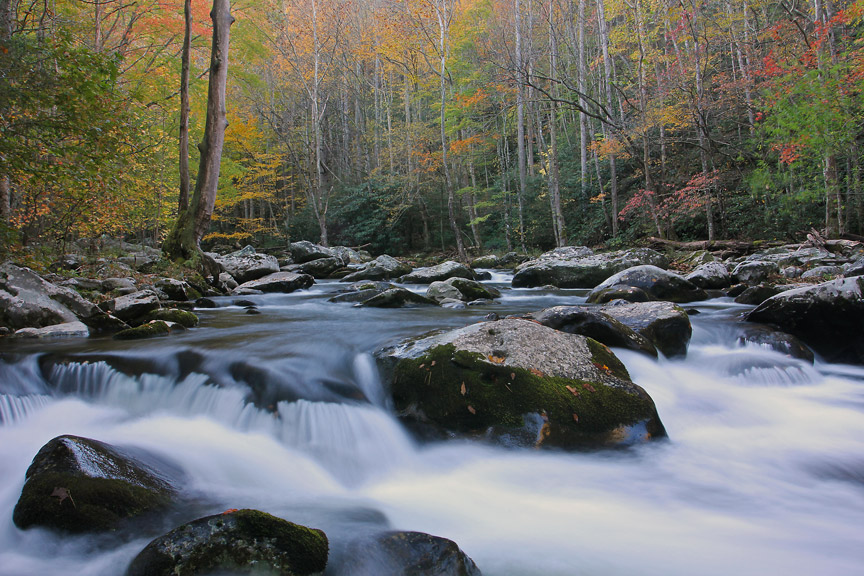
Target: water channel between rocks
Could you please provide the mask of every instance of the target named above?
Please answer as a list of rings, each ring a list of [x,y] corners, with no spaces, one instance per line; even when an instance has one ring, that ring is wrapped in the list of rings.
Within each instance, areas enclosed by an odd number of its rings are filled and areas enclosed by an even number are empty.
[[[616,349],[634,379],[653,397],[670,439],[623,450],[582,453],[507,449],[462,441],[419,445],[390,413],[372,354],[379,348],[434,329],[465,326],[494,311],[500,315],[584,302],[584,290],[509,289],[509,276],[496,274],[491,281],[504,292],[497,303],[456,310],[437,308],[373,309],[326,302],[343,284],[325,281],[299,293],[243,297],[256,303],[261,314],[249,315],[229,297],[217,300],[222,308],[199,311],[201,326],[181,335],[131,343],[99,338],[5,345],[0,377],[0,576],[116,576],[157,532],[117,542],[104,537],[61,536],[40,530],[18,531],[11,515],[33,456],[49,439],[62,434],[85,436],[118,445],[144,448],[180,466],[199,516],[232,508],[256,508],[329,533],[334,573],[350,574],[339,546],[355,535],[390,528],[425,532],[455,540],[487,576],[727,575],[731,574],[856,575],[864,568],[864,368],[793,360],[765,348],[738,345],[742,307],[722,298],[692,305],[701,312],[690,317],[695,330],[686,359],[658,361]]]

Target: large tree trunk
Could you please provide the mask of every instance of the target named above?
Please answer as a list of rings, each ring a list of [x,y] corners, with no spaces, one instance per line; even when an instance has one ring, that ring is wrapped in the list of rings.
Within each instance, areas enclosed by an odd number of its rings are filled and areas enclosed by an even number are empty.
[[[604,92],[606,112],[611,118],[613,108],[612,87],[612,64],[609,49],[609,38],[605,11],[604,0],[597,0],[598,24],[604,67]],[[611,221],[613,238],[618,235],[618,197],[616,159],[614,153],[609,153],[610,167],[610,195],[612,216]],[[607,131],[605,123],[603,123],[603,133],[605,139]]]
[[[15,30],[17,22],[16,5],[18,0],[0,0],[0,41],[2,41],[10,39]],[[0,174],[0,225],[7,225],[11,217],[11,182],[8,174]]]
[[[189,162],[189,113],[190,109],[189,100],[190,57],[191,49],[191,0],[184,0],[184,38],[182,50],[182,56],[180,100],[179,168],[180,186],[178,205],[178,212],[188,209],[190,185]]]
[[[213,33],[208,93],[207,112],[204,137],[199,145],[200,155],[199,169],[196,184],[189,208],[181,213],[171,232],[163,244],[163,250],[170,259],[188,259],[200,253],[199,243],[209,226],[217,193],[221,157],[227,120],[225,104],[228,64],[230,26],[235,21],[230,12],[230,0],[214,0],[210,15],[213,23]]]
[[[519,228],[518,232],[520,244],[523,253],[527,251],[525,243],[524,206],[527,191],[527,180],[524,105],[524,89],[523,74],[524,64],[522,52],[521,13],[521,5],[520,0],[515,0],[515,55],[517,70],[517,104],[516,108],[517,114],[517,143],[519,190],[517,195],[518,203]]]

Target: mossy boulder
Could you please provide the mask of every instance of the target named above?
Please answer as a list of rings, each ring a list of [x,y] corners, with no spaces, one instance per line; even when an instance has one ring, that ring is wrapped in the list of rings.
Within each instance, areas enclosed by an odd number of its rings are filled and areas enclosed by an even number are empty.
[[[451,540],[420,532],[406,531],[388,531],[374,536],[358,538],[349,543],[347,550],[350,565],[342,569],[336,569],[336,576],[481,576],[481,572],[472,559],[463,552],[456,543]]]
[[[506,444],[573,448],[588,445],[620,445],[666,435],[650,396],[631,381],[625,367],[606,346],[584,336],[564,333],[528,320],[505,319],[477,324],[449,332],[425,336],[378,354],[386,371],[392,372],[392,389],[394,404],[400,417],[424,433],[444,432],[494,439]]]
[[[447,261],[435,266],[420,268],[416,269],[400,278],[399,281],[408,284],[430,284],[436,281],[443,281],[454,277],[458,277],[472,280],[475,278],[475,274],[471,268],[459,262],[453,261]]]
[[[692,327],[687,312],[676,304],[668,302],[629,302],[622,300],[615,300],[600,307],[601,311],[626,325],[649,340],[663,354],[668,357],[684,356],[687,352],[687,348],[692,335]]]
[[[149,543],[130,564],[125,576],[195,576],[219,573],[244,574],[270,574],[282,576],[303,576],[323,573],[329,553],[329,542],[324,532],[298,525],[257,510],[242,509],[205,517],[183,525]]]
[[[171,331],[169,324],[162,320],[154,320],[134,327],[122,330],[114,334],[113,338],[117,340],[133,340],[144,339],[168,335]]]
[[[189,311],[175,308],[163,308],[152,312],[144,319],[149,322],[155,320],[178,324],[186,328],[191,328],[197,326],[199,322],[199,317],[195,314]]]
[[[492,300],[501,296],[500,291],[492,287],[487,286],[477,281],[459,277],[453,277],[443,281],[437,281],[430,284],[426,294],[427,297],[440,303],[442,301],[446,299],[453,299],[465,302],[470,302],[478,300]]]
[[[348,287],[335,296],[328,299],[329,302],[338,302],[361,303],[371,298],[388,290],[396,288],[396,286],[390,283],[381,281],[362,281],[353,284]]]
[[[42,527],[58,529],[75,533],[114,530],[125,520],[164,508],[174,499],[176,492],[168,477],[130,453],[96,440],[74,436],[60,436],[50,441],[40,449],[26,473],[26,479],[21,496],[14,509],[13,520],[18,528]]]
[[[382,255],[367,263],[356,271],[342,278],[347,282],[354,282],[362,280],[372,280],[377,281],[394,279],[409,273],[413,267],[388,255]]]
[[[592,303],[597,303],[601,301],[600,296],[604,294],[607,289],[620,286],[641,289],[653,300],[658,300],[681,303],[708,299],[708,295],[703,290],[681,276],[652,265],[639,265],[612,275],[599,285],[588,295],[587,302]]]

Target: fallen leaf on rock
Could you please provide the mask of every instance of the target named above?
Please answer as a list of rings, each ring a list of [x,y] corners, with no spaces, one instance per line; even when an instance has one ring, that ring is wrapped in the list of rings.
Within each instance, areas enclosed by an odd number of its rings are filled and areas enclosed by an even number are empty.
[[[63,487],[55,487],[51,495],[51,497],[57,498],[60,505],[67,499],[75,506],[74,500],[72,498],[71,493],[67,488]]]
[[[487,357],[489,361],[495,364],[502,364],[506,361],[505,360],[504,358],[491,355],[487,356]]]
[[[476,410],[471,406],[469,405],[467,408],[469,412],[473,415],[476,414]]]
[[[222,515],[225,515],[239,511],[237,510],[239,509],[232,508],[230,509],[228,509],[223,512]]]
[[[577,414],[575,413],[572,414],[574,422],[579,422],[579,418]]]
[[[537,369],[533,368],[531,368],[530,371],[532,374],[538,377],[545,377],[545,374],[541,371]]]
[[[460,389],[461,395],[465,396],[467,393],[467,388],[464,382],[462,382],[461,387],[461,391]]]
[[[566,388],[569,392],[575,396],[579,397],[579,393],[578,391],[575,387],[568,385],[567,384]]]
[[[516,376],[517,375],[513,372],[510,373],[510,378],[511,380],[515,380]]]

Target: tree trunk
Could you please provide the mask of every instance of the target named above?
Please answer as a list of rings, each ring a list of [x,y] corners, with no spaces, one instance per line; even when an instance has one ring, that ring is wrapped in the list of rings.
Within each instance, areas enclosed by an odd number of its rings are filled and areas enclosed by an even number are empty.
[[[604,0],[597,0],[598,18],[598,24],[604,67],[604,91],[606,112],[611,118],[613,107],[613,102],[611,85],[612,79],[612,65],[609,50],[609,38],[605,11]],[[614,153],[609,153],[610,167],[610,195],[612,216],[611,220],[613,237],[618,236],[618,195],[616,165],[616,159]],[[604,138],[608,135],[605,122],[602,126]]]
[[[191,259],[200,253],[199,243],[210,223],[217,192],[221,157],[227,120],[225,103],[227,80],[230,28],[234,21],[230,11],[230,0],[214,0],[210,15],[213,23],[213,33],[208,91],[207,112],[204,137],[199,145],[200,155],[199,170],[193,195],[188,209],[180,213],[174,227],[163,244],[163,250],[170,259]]]
[[[16,8],[17,0],[0,0],[0,41],[2,41],[10,39],[15,30],[17,22]],[[0,225],[8,225],[11,217],[11,182],[8,174],[0,174]]]
[[[549,130],[550,140],[549,159],[548,182],[553,224],[557,246],[562,247],[567,245],[565,226],[561,203],[557,134],[557,105],[554,100],[550,102],[549,119]],[[555,77],[557,72],[558,60],[558,44],[556,40],[553,23],[554,7],[554,1],[550,0],[549,5],[549,31],[550,53],[550,76]],[[582,179],[584,194],[586,178],[583,172]],[[550,88],[554,94],[556,90],[554,85]],[[583,151],[587,153],[587,146]],[[583,0],[579,0],[582,6]]]
[[[579,93],[579,104],[582,110],[587,109],[587,103],[585,99],[587,70],[585,44],[585,0],[578,0],[578,59],[577,86]],[[588,119],[586,114],[580,110],[579,115],[580,137],[580,169],[581,191],[583,199],[587,199],[588,171],[587,149],[588,145]]]
[[[189,162],[189,114],[190,110],[189,97],[189,88],[191,41],[191,24],[192,20],[191,7],[191,0],[184,0],[184,37],[182,51],[180,102],[179,167],[180,187],[178,206],[178,212],[188,209],[190,185]]]
[[[519,228],[518,232],[520,244],[523,253],[527,251],[525,243],[524,208],[525,197],[527,193],[527,185],[525,129],[524,108],[524,83],[522,78],[524,66],[522,51],[521,18],[521,0],[515,0],[515,55],[517,70],[517,143],[519,190],[517,195],[518,203]]]

